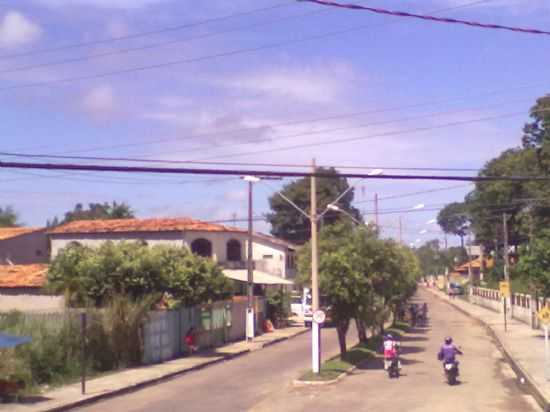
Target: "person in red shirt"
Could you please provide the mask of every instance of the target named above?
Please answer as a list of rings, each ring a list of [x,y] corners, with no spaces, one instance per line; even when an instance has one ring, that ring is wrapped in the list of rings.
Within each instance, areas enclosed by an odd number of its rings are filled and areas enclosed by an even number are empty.
[[[386,371],[390,367],[392,360],[398,357],[398,353],[399,343],[395,340],[391,334],[387,334],[384,338],[383,346],[384,352],[384,368]]]
[[[185,345],[186,345],[188,350],[188,354],[190,355],[198,350],[198,346],[196,344],[195,328],[191,327],[187,332],[184,339]]]

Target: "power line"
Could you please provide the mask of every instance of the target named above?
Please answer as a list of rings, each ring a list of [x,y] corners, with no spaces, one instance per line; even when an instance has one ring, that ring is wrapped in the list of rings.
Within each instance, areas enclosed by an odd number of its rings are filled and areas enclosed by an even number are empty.
[[[170,27],[168,27],[121,36],[111,37],[106,39],[93,41],[75,43],[62,46],[40,49],[6,55],[0,55],[0,60],[11,59],[35,55],[52,53],[71,49],[89,47],[138,38],[147,37],[154,35],[183,30],[215,22],[218,22],[238,17],[241,17],[257,13],[290,6],[296,4],[292,2],[286,2],[281,4],[245,11],[224,16],[206,19],[191,23]]]
[[[509,102],[494,103],[489,105],[466,108],[455,110],[449,110],[432,113],[423,114],[396,119],[376,121],[350,126],[343,126],[296,133],[288,135],[279,136],[275,137],[278,142],[299,137],[321,135],[327,133],[340,132],[390,124],[407,122],[416,120],[427,119],[435,117],[472,111],[477,111],[519,102],[532,101],[532,98],[519,99]],[[153,155],[139,156],[142,158],[148,158],[152,156],[157,156],[167,154],[173,154],[183,152],[187,154],[195,152],[200,152],[205,150],[218,149],[226,147],[233,147],[272,142],[274,138],[266,138],[262,139],[249,140],[242,142],[233,142],[225,144],[218,144],[214,147],[209,143],[179,151],[173,150],[163,153],[157,153]],[[541,109],[536,112],[543,111],[547,111],[550,109]],[[185,141],[191,140],[189,137]]]
[[[32,70],[40,68],[51,67],[82,62],[99,59],[107,57],[154,49],[213,37],[236,32],[253,29],[303,17],[319,14],[326,10],[317,10],[290,16],[281,17],[264,22],[256,23],[251,25],[208,33],[202,35],[194,36],[182,39],[174,39],[140,46],[132,47],[110,51],[83,56],[68,58],[42,63],[19,66],[0,70],[0,74],[14,73]],[[265,9],[258,9],[261,11],[265,11]]]
[[[409,180],[462,181],[480,182],[493,181],[527,182],[532,181],[550,181],[550,177],[546,176],[455,176],[433,175],[373,175],[366,173],[343,173],[336,175],[324,172],[281,171],[263,170],[229,169],[204,169],[182,168],[105,165],[85,164],[28,163],[20,162],[8,162],[0,161],[0,169],[22,169],[88,171],[132,173],[173,174],[208,175],[240,176],[249,175],[272,177],[290,178],[315,176],[326,178],[347,178],[387,180]]]
[[[550,35],[550,31],[546,31],[537,29],[517,27],[484,23],[459,19],[438,17],[430,15],[423,15],[400,11],[393,11],[385,9],[365,6],[354,4],[345,4],[327,0],[298,0],[296,1],[313,3],[325,6],[329,6],[341,8],[368,11],[374,13],[388,15],[398,17],[403,17],[412,18],[447,24],[457,24],[486,29],[506,30],[519,33],[541,35]]]
[[[491,116],[462,121],[451,122],[433,126],[425,127],[420,127],[396,131],[386,132],[359,137],[337,139],[311,143],[306,143],[297,145],[281,147],[244,152],[236,152],[222,155],[218,155],[206,157],[199,160],[210,160],[230,157],[231,158],[252,155],[299,149],[329,145],[342,143],[346,143],[377,138],[407,134],[411,134],[434,130],[439,130],[457,126],[495,120],[499,120],[524,115],[524,112],[513,112],[495,116]]]
[[[46,86],[102,78],[119,75],[139,72],[191,63],[207,61],[227,57],[267,50],[275,49],[294,44],[298,44],[314,40],[319,40],[373,27],[389,25],[387,24],[360,26],[327,32],[321,34],[309,36],[305,36],[301,38],[253,47],[233,50],[194,58],[184,59],[178,59],[170,61],[148,65],[136,66],[124,69],[110,71],[106,72],[87,75],[83,75],[23,84],[8,86],[0,88],[0,91],[5,91]],[[469,3],[465,5],[448,8],[443,10],[455,9],[473,5]],[[476,4],[480,2],[473,2]]]

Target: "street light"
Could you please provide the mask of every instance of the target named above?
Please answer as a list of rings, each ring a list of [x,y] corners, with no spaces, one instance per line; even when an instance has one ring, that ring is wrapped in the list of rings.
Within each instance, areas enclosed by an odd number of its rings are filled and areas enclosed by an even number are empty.
[[[342,209],[338,206],[332,203],[327,205],[327,209],[329,210],[338,212],[344,214],[349,217],[352,221],[358,225],[362,225],[362,222],[361,222],[348,212]]]
[[[419,210],[424,208],[426,206],[422,203],[416,205],[411,209],[414,210]]]
[[[427,224],[433,224],[437,223],[437,219],[432,219],[428,221]]]
[[[426,234],[428,231],[425,229],[424,229],[420,231],[419,234]]]
[[[256,176],[248,175],[243,177],[244,181],[248,182],[248,234],[247,257],[247,301],[246,324],[246,337],[250,342],[254,337],[255,333],[254,328],[253,287],[253,208],[253,184],[258,182],[262,179]]]

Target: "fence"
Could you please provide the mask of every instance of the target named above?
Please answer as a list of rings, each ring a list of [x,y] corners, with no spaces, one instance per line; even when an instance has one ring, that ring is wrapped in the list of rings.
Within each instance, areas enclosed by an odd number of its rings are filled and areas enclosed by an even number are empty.
[[[148,319],[143,326],[143,364],[157,363],[172,359],[182,355],[187,351],[184,340],[185,335],[192,326],[196,329],[197,343],[200,348],[210,348],[222,345],[225,343],[244,339],[246,331],[246,315],[247,301],[237,298],[232,301],[215,302],[211,304],[165,311],[153,311],[149,313]],[[62,312],[42,313],[23,312],[11,313],[0,313],[0,322],[11,321],[38,324],[44,325],[49,329],[61,328],[65,321],[72,317],[76,322],[81,311],[68,309]],[[256,318],[255,326],[256,334],[261,333],[266,311],[266,299],[261,297],[255,297],[254,301]],[[96,321],[101,321],[102,311],[94,311],[88,315],[93,315]]]
[[[175,310],[152,312],[143,329],[144,345],[143,363],[147,364],[156,363],[172,359],[182,355],[187,351],[183,338],[192,326],[196,329],[197,343],[200,348],[210,348],[222,345],[228,342],[244,339],[246,330],[245,322],[247,301],[234,301],[217,302],[213,304]],[[261,332],[265,314],[265,298],[255,298],[256,330]]]
[[[511,307],[507,310],[513,319],[515,319],[535,327],[539,327],[535,313],[547,303],[540,297],[537,305],[537,300],[530,295],[517,293],[510,296]],[[501,293],[497,290],[477,287],[472,287],[469,299],[473,303],[496,311],[502,313],[504,309]]]

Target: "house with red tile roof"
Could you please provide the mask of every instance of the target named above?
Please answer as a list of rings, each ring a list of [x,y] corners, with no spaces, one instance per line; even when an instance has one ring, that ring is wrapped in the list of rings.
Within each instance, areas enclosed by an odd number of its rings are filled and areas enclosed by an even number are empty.
[[[45,233],[46,229],[42,228],[15,227],[13,228],[0,228],[0,264],[10,264],[21,265],[47,263],[49,260],[49,251],[48,240]]]
[[[48,265],[44,264],[29,264],[27,265],[0,265],[0,312],[5,312],[13,310],[47,312],[55,312],[63,310],[64,306],[64,298],[61,296],[53,296],[48,294],[44,289],[46,281]]]
[[[199,255],[213,259],[224,267],[226,276],[241,281],[246,268],[248,234],[242,229],[183,217],[177,218],[128,219],[75,221],[53,228],[47,232],[51,248],[52,259],[64,248],[74,243],[95,248],[105,241],[143,242],[150,246],[159,245],[167,245],[186,248]],[[289,243],[267,235],[255,233],[253,241],[253,258],[255,266],[255,280],[263,279],[262,283],[287,284],[284,280],[295,277],[294,260],[296,247]]]

